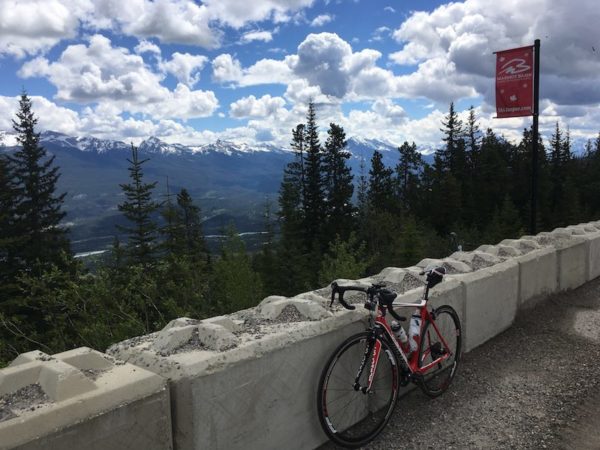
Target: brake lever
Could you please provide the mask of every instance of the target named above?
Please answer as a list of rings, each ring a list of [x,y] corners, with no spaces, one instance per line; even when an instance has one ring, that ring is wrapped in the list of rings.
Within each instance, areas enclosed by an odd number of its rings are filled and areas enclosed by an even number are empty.
[[[354,310],[357,308],[353,305],[348,304],[343,298],[343,295],[346,289],[340,288],[338,284],[334,281],[331,286],[332,286],[332,293],[330,305],[331,308],[333,304],[335,299],[335,294],[337,291],[338,295],[338,299],[340,303],[341,303],[343,307],[349,310]]]

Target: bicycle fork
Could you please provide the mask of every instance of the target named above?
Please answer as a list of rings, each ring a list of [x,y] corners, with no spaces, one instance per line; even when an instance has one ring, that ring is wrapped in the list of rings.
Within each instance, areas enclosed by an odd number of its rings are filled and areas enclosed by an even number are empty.
[[[353,387],[355,391],[360,391],[364,394],[370,393],[378,362],[382,346],[380,340],[372,336],[367,344],[357,373],[354,382]],[[360,380],[369,360],[371,361],[369,370],[369,374],[366,386],[361,386]]]

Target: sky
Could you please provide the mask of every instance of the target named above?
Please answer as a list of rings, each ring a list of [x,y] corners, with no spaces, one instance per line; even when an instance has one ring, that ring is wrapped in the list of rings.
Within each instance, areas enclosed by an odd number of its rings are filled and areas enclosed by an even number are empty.
[[[516,143],[532,118],[495,119],[494,68],[496,51],[533,44],[535,38],[541,39],[540,132],[548,139],[557,122],[570,129],[572,139],[580,142],[598,136],[600,125],[600,9],[597,0],[469,0],[449,3],[427,0],[0,0],[0,127],[8,144],[20,93],[24,89],[32,99],[40,131],[51,130],[77,136],[91,136],[137,143],[153,135],[173,144],[202,145],[220,139],[243,143],[288,146],[294,125],[304,122],[308,101],[314,101],[322,134],[332,121],[344,127],[348,137],[383,140],[397,145],[412,140],[423,150],[440,147],[442,121],[451,101],[462,115],[474,105],[482,130],[490,127]]]

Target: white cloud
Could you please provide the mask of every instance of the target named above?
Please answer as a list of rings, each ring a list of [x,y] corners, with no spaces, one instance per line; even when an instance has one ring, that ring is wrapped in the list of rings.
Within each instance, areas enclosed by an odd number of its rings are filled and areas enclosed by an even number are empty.
[[[243,75],[239,83],[242,86],[249,86],[263,84],[287,84],[293,77],[292,71],[290,69],[288,63],[288,58],[287,57],[282,61],[270,59],[261,59],[251,66],[243,70]]]
[[[48,50],[62,40],[77,37],[80,25],[94,32],[105,30],[139,38],[158,38],[161,42],[192,45],[210,49],[221,46],[224,25],[240,29],[248,24],[269,20],[277,23],[293,20],[315,1],[313,0],[254,0],[250,2],[235,0],[206,0],[202,3],[191,0],[38,0],[23,0],[15,1],[3,0],[0,4],[0,53],[20,57]],[[259,39],[266,39],[265,33]]]
[[[147,40],[142,39],[139,43],[134,49],[135,53],[139,54],[148,53],[152,53],[158,55],[162,54],[161,53],[161,49],[155,44]]]
[[[241,64],[238,60],[233,58],[230,54],[221,54],[212,61],[213,75],[213,81],[220,83],[235,83],[242,79],[243,74]]]
[[[86,23],[97,29],[109,29],[140,38],[157,38],[162,42],[195,45],[207,48],[214,48],[219,46],[222,33],[217,29],[211,28],[210,23],[212,16],[206,5],[184,0],[135,0],[126,2],[115,0],[94,0],[85,18]]]
[[[317,103],[323,103],[328,101],[328,97],[322,94],[319,86],[310,86],[307,81],[303,79],[297,79],[290,82],[287,87],[284,97],[294,104],[305,105],[310,101]]]
[[[244,86],[248,86],[264,84],[285,84],[291,81],[293,77],[288,62],[289,56],[281,61],[270,59],[261,59],[251,66],[247,68],[242,68],[241,63],[229,54],[221,54],[214,59],[212,63],[213,71],[213,81],[220,83],[230,83],[234,85]]]
[[[298,56],[288,57],[289,64],[296,76],[303,78],[312,86],[319,86],[321,93],[330,96],[340,99],[347,98],[371,98],[381,96],[396,96],[396,84],[394,75],[391,71],[382,69],[376,66],[377,60],[381,57],[381,53],[375,50],[367,49],[357,52],[353,52],[351,46],[336,34],[331,33],[309,34],[298,48]]]
[[[319,34],[309,34],[305,40],[299,45],[297,57],[293,61],[292,69],[297,76],[307,79],[311,85],[319,85],[323,94],[341,98],[347,93],[350,81],[350,74],[345,70],[344,61],[353,54],[349,44],[336,34],[330,33],[321,33]]]
[[[494,66],[493,51],[533,44],[535,38],[541,38],[541,96],[561,104],[596,103],[600,101],[600,92],[596,81],[600,68],[600,58],[595,57],[590,36],[597,35],[597,25],[600,21],[600,10],[595,0],[578,0],[574,3],[556,2],[549,0],[528,0],[499,2],[490,9],[488,0],[467,0],[461,3],[452,3],[438,7],[433,12],[414,12],[394,33],[394,38],[403,45],[402,49],[390,55],[390,59],[398,64],[423,64],[405,82],[413,87],[426,86],[424,92],[432,92],[434,87],[426,80],[433,72],[446,75],[443,84],[448,85],[443,96],[438,91],[437,99],[463,94],[474,88],[489,102],[493,102],[493,92],[491,88]],[[519,14],[513,14],[518,8]]]
[[[200,72],[208,60],[207,56],[199,55],[192,55],[188,53],[184,53],[174,52],[170,61],[160,63],[161,69],[175,76],[179,82],[183,83],[191,88],[200,81]]]
[[[315,0],[254,0],[250,1],[230,0],[205,0],[204,3],[210,12],[211,18],[216,19],[223,23],[236,28],[240,28],[250,22],[257,22],[265,20],[272,19],[276,22],[284,22],[289,20],[290,15],[312,5]]]
[[[161,85],[164,74],[152,72],[145,64],[141,56],[132,54],[126,48],[112,47],[110,40],[100,35],[95,35],[89,38],[89,45],[80,44],[67,47],[56,62],[50,62],[43,57],[39,57],[24,64],[18,74],[23,77],[45,76],[58,90],[56,96],[58,100],[86,103],[95,102],[110,102],[122,111],[139,112],[162,118],[170,117],[181,118],[203,117],[210,116],[219,105],[213,91],[192,91],[181,83],[173,92]],[[165,64],[166,69],[193,84],[198,78],[193,72],[206,61],[201,57],[195,58],[190,55],[174,55],[173,59]]]
[[[68,134],[75,134],[80,128],[80,124],[78,114],[69,108],[61,107],[43,97],[37,96],[30,96],[32,103],[32,109],[38,120],[37,130],[53,130]],[[16,113],[18,110],[20,97],[17,96],[13,97],[0,96],[0,130],[12,132],[12,120],[16,118]]]
[[[252,32],[248,32],[243,35],[240,42],[246,43],[256,41],[268,42],[272,41],[272,33],[268,31],[254,31]]]
[[[326,24],[331,22],[335,18],[331,15],[327,14],[321,14],[316,17],[311,21],[310,26],[313,27],[320,27]]]
[[[280,97],[272,97],[269,95],[265,95],[258,99],[253,95],[249,96],[238,100],[230,105],[230,116],[238,119],[249,118],[261,118],[270,116],[277,113],[285,104],[285,100]]]
[[[128,101],[142,104],[159,101],[167,91],[160,83],[162,76],[149,70],[140,56],[132,54],[125,48],[113,48],[109,39],[100,35],[95,35],[89,38],[89,45],[81,44],[68,46],[56,62],[50,62],[45,58],[39,57],[24,64],[19,72],[22,77],[44,76],[59,89],[55,98],[60,100],[86,102],[104,99],[112,99],[116,101]]]
[[[211,116],[220,105],[213,91],[191,90],[186,86],[182,84],[178,84],[175,90],[169,92],[161,102],[153,103],[140,107],[138,111],[149,114],[155,118],[178,118],[185,119],[205,117]]]
[[[19,1],[0,1],[0,55],[7,54],[22,57],[28,54],[34,54],[48,49],[55,45],[63,39],[72,38],[76,36],[79,23],[78,16],[79,8],[77,4],[70,6],[59,0],[23,0]]]
[[[376,29],[372,34],[372,37],[368,40],[371,42],[373,41],[378,42],[383,40],[390,35],[391,29],[385,26],[381,26]]]

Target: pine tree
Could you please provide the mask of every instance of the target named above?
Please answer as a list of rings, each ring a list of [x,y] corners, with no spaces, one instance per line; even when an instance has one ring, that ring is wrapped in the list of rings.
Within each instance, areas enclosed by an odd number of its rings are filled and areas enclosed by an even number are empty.
[[[154,254],[156,249],[157,225],[151,216],[159,209],[160,204],[152,199],[152,194],[157,182],[144,183],[142,166],[148,159],[139,160],[138,149],[132,145],[132,157],[127,160],[130,164],[129,170],[131,182],[127,184],[119,184],[127,199],[117,207],[121,211],[130,223],[129,227],[118,225],[118,229],[126,233],[128,239],[126,248],[129,262],[135,264],[150,265],[154,260]]]
[[[364,232],[362,239],[366,241],[372,259],[369,269],[370,273],[376,272],[389,265],[397,265],[398,246],[397,242],[400,223],[394,186],[393,173],[392,169],[384,166],[381,152],[375,151],[371,160],[371,168],[369,172],[369,187],[368,191],[369,207],[369,212]]]
[[[0,155],[0,299],[6,299],[10,297],[12,292],[16,291],[15,279],[16,269],[11,257],[15,252],[13,248],[17,242],[16,231],[14,225],[14,216],[16,195],[12,181],[12,176],[10,172],[8,160],[2,155]]]
[[[471,166],[472,169],[477,166],[477,155],[478,155],[481,138],[481,132],[477,120],[475,113],[474,107],[472,105],[469,109],[469,114],[468,118],[465,132],[467,143],[467,149]]]
[[[314,253],[314,257],[318,258],[324,249],[323,229],[325,206],[325,197],[323,175],[323,156],[318,134],[318,127],[316,121],[316,113],[314,103],[309,102],[307,116],[307,121],[305,130],[306,160],[305,170],[306,182],[306,188],[304,194],[304,229],[309,251]]]
[[[482,182],[480,176],[480,152],[481,132],[477,120],[474,107],[472,105],[469,109],[467,122],[465,132],[466,154],[466,173],[462,185],[463,193],[463,220],[467,223],[472,223],[476,222],[478,217],[476,195],[477,184]]]
[[[423,165],[423,161],[421,155],[417,150],[416,144],[413,141],[412,145],[405,141],[398,149],[400,156],[399,162],[396,167],[396,171],[398,179],[399,196],[403,212],[405,213],[412,213],[413,209],[417,202],[416,198],[418,189],[419,177],[419,171]]]
[[[455,110],[453,102],[450,105],[449,112],[442,122],[443,128],[440,129],[444,136],[442,139],[445,144],[444,148],[435,152],[440,158],[443,171],[449,171],[458,179],[464,175],[466,162],[464,134],[463,124]]]
[[[275,242],[275,233],[272,214],[272,202],[267,197],[264,207],[264,220],[265,238],[262,244],[262,248],[254,257],[253,264],[261,279],[263,280],[265,293],[269,295],[275,294],[278,290],[278,273],[280,269],[278,266]]]
[[[174,256],[180,252],[179,243],[183,241],[181,234],[181,229],[178,225],[179,221],[179,213],[172,200],[170,190],[169,181],[167,177],[167,189],[166,198],[161,211],[161,215],[165,224],[159,229],[160,234],[164,237],[161,246],[164,250],[167,256]]]
[[[291,145],[295,153],[294,160],[285,167],[282,182],[280,187],[278,200],[279,206],[278,216],[281,235],[277,248],[276,257],[279,265],[278,278],[275,284],[275,291],[284,295],[298,293],[308,284],[309,274],[309,258],[304,225],[305,210],[304,203],[304,193],[306,189],[305,164],[306,153],[305,148],[305,128],[304,124],[299,124],[292,132],[293,137]]]
[[[406,267],[414,265],[425,256],[424,253],[424,245],[422,233],[418,226],[414,216],[407,216],[403,221],[403,225],[401,233],[400,243],[400,248],[398,264],[399,267]]]
[[[244,243],[233,227],[231,225],[227,231],[225,240],[222,245],[220,258],[214,264],[213,276],[211,286],[211,301],[216,303],[217,310],[223,313],[229,313],[257,305],[263,297],[263,287],[259,276],[253,269]]]
[[[190,195],[186,189],[182,188],[177,196],[177,205],[179,209],[179,215],[177,216],[178,228],[182,231],[178,235],[184,240],[179,246],[182,250],[183,254],[195,261],[199,261],[210,262],[210,253],[207,246],[202,227],[201,210],[199,206],[195,205]]]
[[[11,173],[15,184],[14,225],[16,242],[13,247],[14,253],[9,254],[9,260],[20,269],[29,269],[41,265],[40,269],[53,263],[65,269],[64,262],[70,263],[70,256],[65,258],[63,254],[70,255],[70,246],[65,229],[60,226],[60,222],[67,214],[61,210],[66,193],[55,195],[56,187],[59,177],[59,167],[54,165],[55,155],[48,158],[45,149],[39,145],[39,133],[34,132],[37,120],[32,110],[31,100],[24,91],[20,99],[17,120],[13,120],[13,127],[17,135],[17,140],[21,148],[10,157]]]
[[[339,278],[354,279],[358,279],[365,275],[368,266],[370,262],[366,254],[366,247],[364,242],[359,243],[355,234],[351,233],[347,241],[342,240],[338,235],[332,241],[327,252],[323,257],[319,274],[319,285],[324,286],[328,285],[334,280]]]
[[[350,233],[354,229],[353,218],[354,208],[352,204],[352,199],[354,188],[351,170],[346,161],[350,158],[350,153],[345,150],[346,144],[345,133],[342,127],[331,122],[328,132],[328,138],[325,145],[325,151],[323,157],[323,167],[326,196],[326,207],[327,215],[326,232],[324,238],[326,242],[332,241],[337,233],[343,239],[347,239]]]
[[[368,189],[369,209],[372,212],[382,211],[391,212],[396,211],[396,200],[394,190],[394,184],[392,176],[393,172],[390,168],[386,167],[383,162],[383,155],[378,151],[374,151],[371,161],[371,168],[369,172],[369,185]]]

